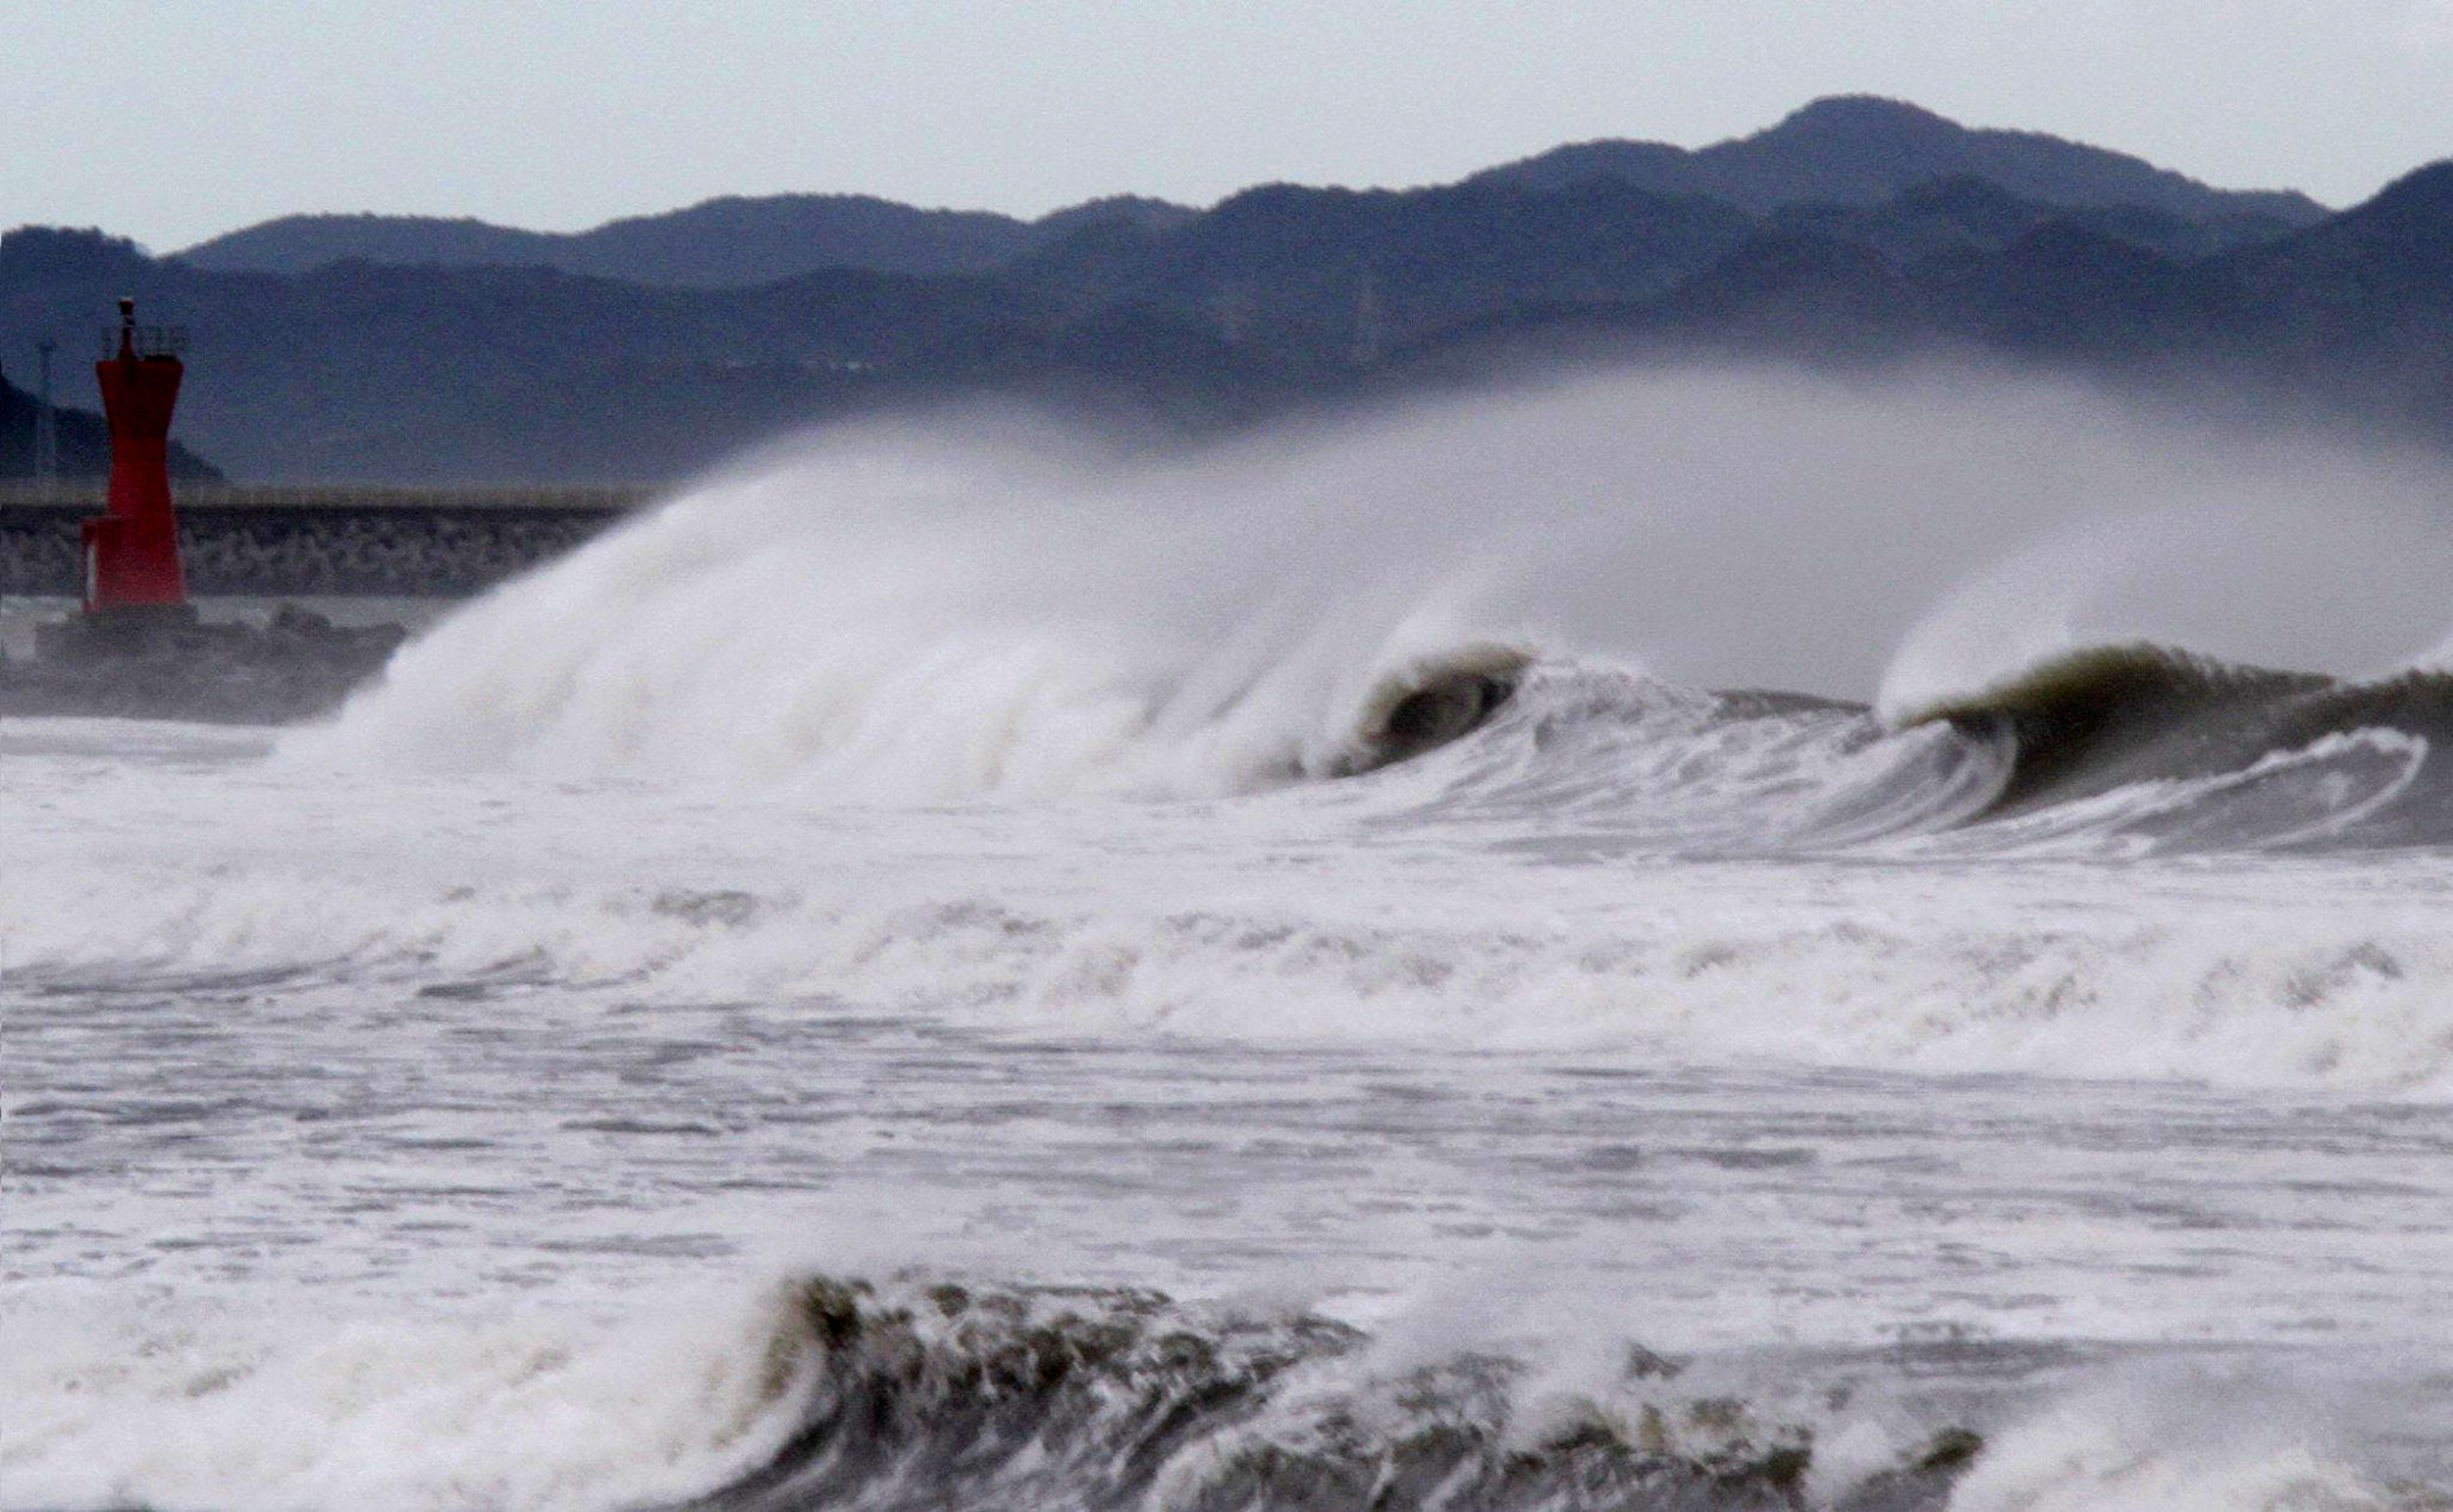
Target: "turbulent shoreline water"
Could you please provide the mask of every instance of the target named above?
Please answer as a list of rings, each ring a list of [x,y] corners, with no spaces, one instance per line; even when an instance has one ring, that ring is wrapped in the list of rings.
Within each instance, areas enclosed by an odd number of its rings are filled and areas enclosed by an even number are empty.
[[[1743,656],[1679,677],[1569,621],[1575,563],[1546,578],[1461,547],[1542,535],[1468,516],[1394,553],[1380,505],[1329,503],[1368,477],[1423,522],[1438,425],[1266,466],[1054,466],[1039,451],[859,445],[700,493],[433,629],[334,724],[293,733],[53,719],[0,722],[10,864],[0,890],[7,1233],[0,1331],[0,1509],[1279,1507],[2421,1508],[2453,1496],[2453,875],[2435,662],[2329,654],[2259,671],[2251,647],[2152,622],[1951,647],[1879,584],[1788,629],[1907,644],[1879,704],[1753,691]],[[1465,438],[1468,454],[1530,426],[1519,469],[1593,420],[1575,400]],[[1783,627],[1729,628],[1722,603],[1696,623],[1722,652]],[[1508,599],[1527,581],[1555,586],[1549,623]],[[1650,545],[1711,558],[1671,519]],[[1672,467],[1687,414],[1646,456]]]

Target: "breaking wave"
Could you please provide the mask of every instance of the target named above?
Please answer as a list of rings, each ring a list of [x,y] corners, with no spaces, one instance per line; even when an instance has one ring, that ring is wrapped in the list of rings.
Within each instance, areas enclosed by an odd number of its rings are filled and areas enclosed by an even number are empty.
[[[703,487],[455,616],[408,648],[331,726],[290,736],[290,759],[381,770],[513,772],[579,781],[647,780],[882,805],[1255,795],[1364,775],[1382,820],[1425,813],[1542,823],[1602,847],[1699,856],[1858,850],[1948,834],[1950,850],[2159,851],[2433,845],[2453,840],[2439,743],[2453,720],[2453,673],[2419,670],[2369,681],[2214,658],[2197,642],[2079,632],[2064,593],[2096,610],[2160,552],[2216,581],[2194,629],[2348,620],[2314,583],[2261,607],[2249,587],[2280,571],[2257,541],[2322,542],[2343,576],[2375,584],[2372,623],[2304,639],[2325,666],[2411,641],[2437,600],[2405,582],[2433,558],[2347,505],[2315,512],[2282,488],[2337,483],[2338,461],[2294,461],[2223,515],[2089,530],[1987,571],[1971,553],[1932,565],[1967,587],[1916,624],[1902,563],[1866,547],[1893,506],[1935,513],[1931,534],[2000,544],[1999,504],[1855,455],[1865,440],[1932,453],[1938,410],[1972,437],[2069,428],[2008,404],[1692,377],[1651,387],[1629,381],[1385,422],[1364,433],[1154,461],[1050,435],[865,429]],[[1750,478],[1745,420],[1843,428],[1814,442],[1832,488],[1801,499],[1799,477]],[[1772,689],[1893,647],[1879,707],[1803,695],[1709,692],[1721,670]],[[2195,442],[2138,443],[2135,456],[2091,435],[2101,475],[2072,486],[2175,488]],[[1649,490],[1596,509],[1561,456],[1601,477],[1641,456],[1656,475]],[[1677,432],[1721,436],[1678,471]],[[1855,560],[1835,559],[1831,543],[1853,521]],[[2158,604],[2190,596],[2148,581]]]
[[[807,466],[707,486],[455,617],[397,655],[380,687],[292,747],[324,758],[424,770],[517,769],[558,776],[649,778],[805,792],[832,801],[1038,800],[1089,794],[1217,796],[1369,770],[1457,737],[1500,704],[1534,651],[1520,634],[1473,629],[1470,573],[1436,558],[1400,567],[1271,559],[1266,577],[1231,521],[1178,517],[1166,529],[1132,517],[1132,489],[1085,463],[1064,468],[962,451],[924,456],[885,442],[875,455],[851,445]]]
[[[1406,1512],[1450,1507],[1579,1512],[1822,1507],[1871,1512],[2049,1507],[2383,1509],[2439,1505],[2422,1486],[2377,1482],[2278,1428],[2270,1448],[2237,1430],[2275,1410],[2214,1378],[2163,1382],[2167,1400],[2100,1383],[2120,1359],[2069,1347],[1938,1337],[1868,1349],[1680,1360],[1587,1326],[1568,1358],[1558,1340],[1456,1342],[1436,1351],[1301,1310],[1177,1302],[1151,1290],[809,1277],[745,1296],[644,1317],[326,1319],[217,1308],[12,1317],[19,1342],[4,1370],[28,1411],[0,1447],[0,1502],[60,1507],[176,1504],[412,1512],[482,1505],[511,1512],[663,1506],[733,1512],[1022,1506],[1195,1512]],[[2191,1393],[2232,1400],[2227,1449],[2205,1442],[2168,1404]]]
[[[743,747],[708,720],[679,720],[651,694],[624,701],[642,721],[607,738],[592,695],[570,694],[560,709],[509,716],[534,685],[467,687],[461,640],[501,634],[482,614],[424,645],[337,727],[290,741],[290,756],[319,759],[381,749],[410,761],[490,759],[606,776],[736,761],[828,795],[947,799],[1045,797],[1103,787],[1149,798],[1261,791],[1415,764],[1354,794],[1380,820],[1541,821],[1548,842],[1690,857],[1819,853],[1954,832],[1953,849],[2136,855],[2188,850],[2427,846],[2453,843],[2453,782],[2430,754],[2453,732],[2453,674],[2416,670],[2370,682],[2230,665],[2170,649],[2132,644],[2069,652],[1997,686],[1886,720],[1864,705],[1796,695],[1681,689],[1620,664],[1546,658],[1496,636],[1432,641],[1409,621],[1347,665],[1273,666],[1226,691],[1199,716],[1183,713],[1184,681],[1144,697],[1054,675],[1040,654],[962,664],[943,652],[872,677],[836,738],[813,734],[806,707]],[[897,682],[952,678],[969,702]],[[568,767],[574,744],[592,758]]]
[[[1386,816],[1515,822],[1528,832],[1521,844],[1698,857],[1879,852],[2134,856],[2203,851],[2387,848],[2453,844],[2453,779],[2432,756],[2453,734],[2453,674],[2414,670],[2368,682],[2230,665],[2157,646],[2113,646],[2066,652],[1990,689],[1885,720],[1865,706],[1785,694],[1706,692],[1664,686],[1628,669],[1546,661],[1519,673],[1515,695],[1468,738],[1421,762],[1421,775],[1386,774],[1380,790]]]
[[[1967,738],[2005,747],[2013,755],[2000,789],[1974,818],[1995,833],[2023,838],[2047,831],[2112,833],[2156,849],[2262,846],[2436,845],[2453,841],[2453,780],[2429,754],[2453,734],[2453,674],[2413,670],[2368,681],[2228,664],[2166,647],[2122,645],[2070,652],[1980,694],[1913,711],[1909,724],[1939,723]]]
[[[1424,1362],[1391,1361],[1356,1329],[1308,1315],[1250,1317],[1181,1306],[1150,1291],[977,1291],[952,1284],[890,1290],[820,1279],[802,1284],[796,1298],[823,1360],[799,1432],[765,1467],[702,1503],[746,1512],[864,1504],[881,1508],[1014,1505],[1214,1512],[1252,1507],[1302,1509],[1753,1507],[1791,1503],[1814,1472],[1811,1429],[1768,1419],[1755,1404],[1699,1394],[1675,1362],[1631,1345],[1590,1392],[1546,1388],[1538,1368],[1502,1352],[1466,1351]],[[1976,1448],[1972,1434],[1945,1433],[1878,1467],[1851,1467],[1903,1508],[1938,1505]]]

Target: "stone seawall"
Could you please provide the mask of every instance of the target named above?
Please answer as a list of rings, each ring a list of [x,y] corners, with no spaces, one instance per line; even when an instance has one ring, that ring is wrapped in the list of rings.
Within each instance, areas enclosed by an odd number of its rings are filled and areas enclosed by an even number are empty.
[[[484,490],[233,489],[180,491],[181,538],[189,591],[198,597],[365,596],[464,598],[567,551],[648,500],[648,491],[623,489]],[[16,489],[0,492],[0,596],[77,597],[80,591],[80,520],[101,511],[100,493]]]

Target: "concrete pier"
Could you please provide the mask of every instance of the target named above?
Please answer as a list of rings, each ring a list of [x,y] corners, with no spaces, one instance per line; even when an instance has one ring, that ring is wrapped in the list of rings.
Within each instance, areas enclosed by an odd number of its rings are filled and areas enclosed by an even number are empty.
[[[367,596],[403,598],[470,596],[570,549],[657,495],[648,488],[486,486],[425,488],[353,485],[229,486],[183,483],[178,486],[181,547],[190,593],[202,597]],[[0,484],[0,596],[77,597],[80,580],[79,521],[101,508],[104,487],[98,481],[60,485]]]

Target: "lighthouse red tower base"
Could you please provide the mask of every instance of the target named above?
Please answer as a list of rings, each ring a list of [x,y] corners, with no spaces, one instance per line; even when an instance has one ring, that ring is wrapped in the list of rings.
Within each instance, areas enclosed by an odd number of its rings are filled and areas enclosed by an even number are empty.
[[[184,369],[178,352],[184,333],[175,329],[137,329],[132,298],[122,298],[117,349],[95,365],[113,446],[106,514],[83,521],[84,572],[83,605],[87,614],[127,622],[193,619],[187,603],[168,473],[168,435]]]
[[[287,603],[263,624],[236,617],[202,622],[187,600],[168,474],[170,426],[182,380],[183,330],[136,327],[132,299],[122,299],[119,329],[106,332],[97,373],[113,443],[106,513],[83,522],[83,612],[36,626],[32,659],[14,658],[0,648],[0,716],[66,715],[278,724],[329,711],[383,667],[406,637],[400,625],[340,626]]]

